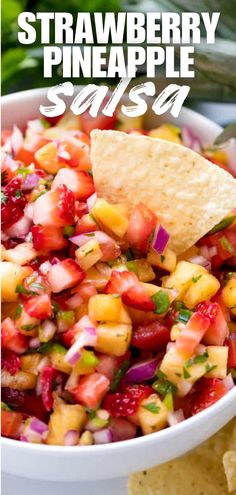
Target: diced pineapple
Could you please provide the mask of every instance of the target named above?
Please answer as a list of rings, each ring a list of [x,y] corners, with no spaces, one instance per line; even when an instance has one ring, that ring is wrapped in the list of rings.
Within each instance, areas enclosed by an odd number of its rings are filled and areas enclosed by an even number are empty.
[[[185,327],[185,325],[179,322],[179,323],[174,324],[171,329],[170,335],[171,341],[176,341],[181,332]]]
[[[7,250],[5,248],[3,244],[1,244],[1,261],[4,261],[5,259],[5,254]]]
[[[7,371],[2,369],[1,374],[1,381],[2,387],[7,387],[15,389],[21,391],[30,389],[34,389],[36,385],[37,377],[35,374],[28,372],[22,371],[18,371],[13,375],[12,375]]]
[[[208,355],[208,359],[206,369],[210,369],[210,370],[205,376],[209,378],[218,378],[223,379],[226,377],[227,373],[228,348],[227,346],[226,346],[208,346],[207,349]]]
[[[35,353],[37,352],[34,353],[20,356],[21,366],[21,370],[27,372],[34,373],[32,374],[38,375],[39,372],[38,369],[37,370],[39,364],[43,357],[40,353]]]
[[[61,129],[64,131],[76,130],[80,130],[82,129],[81,125],[81,121],[80,116],[75,115],[73,112],[69,111],[68,111],[60,118],[56,125],[56,127]]]
[[[40,320],[36,318],[31,316],[30,316],[23,308],[19,317],[15,319],[15,325],[19,332],[27,336],[37,336],[38,334],[38,326],[40,322]]]
[[[90,374],[95,372],[96,367],[99,363],[99,359],[95,356],[94,352],[92,351],[83,350],[82,353],[81,357],[77,362],[75,366],[75,369],[78,373],[80,375]]]
[[[18,297],[18,293],[16,291],[17,285],[22,284],[23,280],[32,273],[33,270],[29,267],[23,267],[15,263],[9,262],[4,260],[1,264],[1,292],[2,302],[13,302],[17,301]]]
[[[47,172],[51,174],[56,174],[59,169],[63,167],[66,167],[66,163],[65,163],[58,161],[58,149],[55,143],[53,142],[49,142],[38,150],[35,154],[35,157],[41,168]]]
[[[4,260],[11,262],[16,263],[19,265],[24,265],[36,258],[37,254],[36,250],[33,248],[32,244],[28,242],[26,242],[19,244],[11,249],[5,250],[4,255]]]
[[[162,124],[162,125],[155,129],[153,129],[149,132],[149,136],[155,138],[157,138],[181,144],[180,133],[180,129],[177,127],[171,124]]]
[[[82,246],[78,248],[75,252],[75,256],[77,261],[83,270],[86,271],[94,265],[102,258],[103,254],[100,248],[98,243],[95,239],[91,239],[91,240],[87,242]]]
[[[93,443],[93,436],[91,432],[87,430],[83,432],[79,440],[79,445],[83,446],[92,445]]]
[[[137,325],[142,323],[148,320],[149,321],[153,321],[160,320],[160,315],[157,314],[153,312],[145,312],[140,310],[134,309],[136,308],[129,307],[128,310],[129,310],[129,314],[133,323],[133,324]]]
[[[67,353],[67,349],[62,346],[58,344],[53,344],[52,348],[50,351],[49,356],[51,361],[54,368],[59,370],[63,372],[63,373],[70,374],[72,370],[71,365],[67,362],[66,362],[64,358],[66,353]]]
[[[180,261],[177,265],[175,271],[168,277],[164,281],[164,287],[178,290],[178,295],[176,299],[181,300],[188,289],[192,283],[192,279],[198,277],[199,275],[208,273],[206,269],[199,265],[184,261]]]
[[[167,271],[172,272],[173,272],[176,266],[176,263],[177,259],[176,254],[172,250],[167,247],[166,247],[162,255],[159,255],[152,247],[147,256],[147,261],[152,265]]]
[[[216,294],[220,287],[220,283],[217,278],[212,275],[208,273],[203,273],[193,277],[192,278],[191,284],[184,296],[183,301],[187,308],[191,309],[195,307],[199,303],[203,301],[209,300]]]
[[[127,231],[129,223],[127,217],[122,214],[118,206],[109,204],[106,200],[102,199],[97,199],[97,200],[93,207],[91,212],[97,222],[105,228],[107,228],[116,235],[122,239]]]
[[[86,423],[87,417],[84,407],[80,405],[61,404],[56,407],[50,417],[49,424],[49,430],[47,439],[47,443],[53,445],[64,445],[64,441],[66,433],[71,430],[77,431],[79,434]]]
[[[223,289],[222,292],[223,301],[227,308],[229,308],[234,315],[236,315],[236,280],[235,278],[231,278],[227,283]]]
[[[86,277],[84,281],[86,284],[86,282],[90,282],[98,289],[104,289],[109,279],[109,274],[107,277],[106,274],[100,272],[97,267],[91,267],[87,272]],[[98,263],[98,267],[99,266],[103,263]],[[109,266],[108,269],[110,270]]]
[[[141,282],[149,282],[155,279],[156,275],[152,268],[151,264],[145,259],[137,259],[135,260],[126,262],[126,266],[129,271],[133,271],[138,277]]]
[[[169,288],[164,288],[157,286],[153,284],[147,283],[142,283],[142,284],[146,289],[149,296],[152,297],[152,296],[160,291],[164,292],[168,295],[170,303],[172,303],[176,298],[177,293],[176,292],[175,290],[167,289]]]
[[[132,329],[131,325],[126,324],[110,323],[99,324],[97,327],[97,340],[95,348],[98,352],[100,352],[118,357],[124,355],[128,350],[130,343],[131,339]]]
[[[138,421],[144,435],[149,434],[162,429],[166,427],[167,425],[168,410],[164,403],[160,399],[157,394],[154,393],[147,397],[148,398],[143,399],[138,409],[137,414]]]
[[[161,372],[165,374],[168,380],[174,384],[178,385],[178,383],[182,380],[183,376],[183,371],[184,363],[188,360],[189,356],[180,351],[174,346],[165,354],[165,355],[161,363],[160,368]]]
[[[88,306],[89,316],[92,321],[98,322],[103,321],[130,324],[131,320],[127,310],[123,304],[120,296],[111,294],[98,294],[90,298]]]
[[[117,126],[117,130],[125,132],[137,129],[142,129],[143,127],[143,116],[132,117],[128,117],[125,115],[120,111],[119,110],[117,118],[118,120]]]

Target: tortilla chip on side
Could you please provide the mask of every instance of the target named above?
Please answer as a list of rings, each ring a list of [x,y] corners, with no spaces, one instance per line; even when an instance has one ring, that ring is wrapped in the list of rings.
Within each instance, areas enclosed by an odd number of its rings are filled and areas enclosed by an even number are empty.
[[[98,195],[113,203],[125,204],[130,212],[137,203],[142,202],[155,212],[163,225],[168,231],[171,237],[169,245],[178,255],[193,245],[202,237],[236,206],[236,180],[229,174],[190,149],[178,144],[145,136],[133,134],[127,134],[118,131],[94,130],[91,134],[91,155],[95,185]]]
[[[224,454],[223,458],[223,462],[225,473],[227,480],[229,493],[236,489],[236,451],[228,451]]]

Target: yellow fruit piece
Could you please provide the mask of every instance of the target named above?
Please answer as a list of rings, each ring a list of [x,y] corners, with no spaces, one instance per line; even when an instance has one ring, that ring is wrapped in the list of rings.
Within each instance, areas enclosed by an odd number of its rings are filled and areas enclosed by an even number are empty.
[[[185,325],[180,323],[177,323],[172,326],[170,334],[171,341],[176,341],[181,332],[185,327]]]
[[[183,372],[183,368],[184,364],[189,358],[189,356],[177,350],[175,346],[173,346],[165,355],[161,363],[160,369],[166,376],[169,381],[175,384],[177,384],[181,381]]]
[[[130,343],[131,339],[132,329],[131,325],[114,323],[109,323],[99,324],[97,327],[97,342],[95,348],[98,352],[100,352],[118,357],[124,355],[128,350]]]
[[[180,255],[178,255],[178,261],[184,260],[187,261],[193,257],[199,255],[199,248],[197,246],[193,246],[186,251]]]
[[[209,378],[218,378],[223,379],[226,377],[227,373],[228,348],[229,347],[223,346],[208,346],[207,349],[208,355],[209,357],[207,362],[208,366],[208,369],[214,366],[216,367],[212,369],[212,370],[208,372],[205,376]]]
[[[143,127],[143,116],[131,117],[133,118],[125,116],[121,111],[118,113],[117,120],[118,118],[117,130],[125,132],[138,129],[142,129]]]
[[[18,244],[18,245],[11,249],[5,250],[4,255],[4,260],[11,262],[16,263],[19,265],[24,265],[28,263],[33,260],[37,256],[37,252],[33,247],[31,243],[26,242],[24,243]]]
[[[98,294],[100,295],[95,295],[90,298],[88,306],[89,318],[93,321],[98,322],[103,321],[130,324],[131,320],[129,315],[123,304],[120,296],[111,294]]]
[[[15,325],[19,332],[27,336],[37,336],[38,334],[38,325],[40,324],[40,320],[34,317],[31,317],[23,308],[22,311],[20,315],[16,320],[15,318]]]
[[[155,393],[144,399],[143,399],[138,409],[137,414],[138,422],[141,428],[144,435],[149,434],[162,429],[166,427],[167,425],[168,410],[164,403],[159,399],[158,395]]]
[[[184,295],[189,288],[192,283],[192,278],[196,278],[201,274],[208,274],[207,270],[203,267],[199,265],[184,261],[179,261],[173,273],[169,277],[165,278],[163,286],[167,288],[174,289],[178,290],[177,300],[182,300]]]
[[[18,297],[18,293],[15,292],[17,285],[22,284],[23,280],[32,273],[32,269],[29,267],[23,267],[15,263],[9,262],[4,260],[1,264],[1,292],[2,302],[13,302],[17,301]]]
[[[93,365],[86,365],[83,360],[83,356],[84,352],[88,352],[87,353],[90,351],[83,351],[81,357],[77,363],[76,363],[74,368],[76,372],[80,375],[84,375],[93,373],[94,372],[99,361]]]
[[[42,169],[49,173],[55,174],[60,168],[66,167],[66,164],[62,162],[59,162],[57,157],[58,151],[56,144],[52,142],[49,142],[41,148],[35,153],[35,157]]]
[[[109,204],[106,200],[102,199],[97,199],[97,200],[93,207],[91,212],[97,222],[106,228],[107,228],[116,235],[122,239],[127,231],[129,223],[127,217],[122,214],[120,210],[119,206]]]
[[[69,111],[68,111],[60,118],[56,125],[56,127],[61,129],[64,131],[76,130],[80,130],[82,129],[80,116],[76,116],[73,112]]]
[[[180,133],[180,129],[177,127],[170,124],[163,124],[157,128],[150,131],[149,130],[149,135],[150,137],[162,139],[180,144],[181,144]]]
[[[61,345],[55,344],[49,354],[49,357],[51,361],[53,367],[58,370],[64,372],[62,373],[70,374],[72,370],[72,369],[71,365],[67,362],[66,362],[64,358],[67,351],[68,350],[64,349]]]
[[[78,248],[75,252],[75,256],[77,261],[83,270],[86,271],[94,265],[101,259],[103,255],[98,243],[95,239],[91,239],[91,240],[87,242],[82,246]]]
[[[15,389],[21,391],[30,389],[34,389],[36,385],[37,377],[35,374],[29,372],[19,371],[14,375],[12,375],[8,372],[2,369],[1,374],[1,381],[2,387],[7,387]]]
[[[93,443],[93,436],[91,432],[87,430],[83,432],[79,440],[79,445],[83,446],[92,445]]]
[[[103,289],[106,285],[109,279],[109,275],[105,276],[107,275],[102,273],[96,268],[98,267],[91,267],[87,272],[86,277],[84,281],[84,283],[89,282],[93,283],[97,289]],[[103,263],[98,263],[98,265],[102,264]],[[108,266],[109,270],[111,269]]]
[[[4,261],[5,259],[5,255],[6,251],[7,251],[3,245],[2,243],[1,246],[1,261]]]
[[[229,308],[234,315],[236,315],[236,280],[235,278],[231,278],[227,283],[223,289],[222,292],[222,296],[224,304]]]
[[[129,307],[128,310],[129,310],[129,314],[133,323],[136,325],[140,324],[148,320],[150,321],[160,320],[160,315],[156,314],[153,312],[146,312]]]
[[[208,273],[203,273],[193,277],[192,278],[191,284],[184,296],[183,301],[187,308],[191,309],[195,307],[199,303],[203,301],[209,300],[216,294],[220,287],[220,283],[217,278],[212,275]]]
[[[21,370],[27,372],[34,373],[32,374],[38,375],[39,372],[38,369],[37,370],[39,364],[43,357],[40,353],[33,353],[31,354],[20,356],[21,366]]]
[[[160,255],[152,248],[149,252],[147,256],[147,261],[152,265],[167,271],[172,272],[175,270],[177,259],[176,254],[172,250],[167,247],[166,247],[162,255]]]
[[[156,275],[152,268],[151,264],[145,259],[135,259],[137,260],[127,262],[126,265],[129,271],[133,271],[138,277],[141,282],[150,282],[155,279]]]
[[[79,434],[86,422],[87,416],[84,408],[80,405],[59,404],[54,410],[50,417],[49,424],[49,430],[47,439],[47,443],[51,445],[64,445],[64,438],[67,432],[71,430],[76,430]]]

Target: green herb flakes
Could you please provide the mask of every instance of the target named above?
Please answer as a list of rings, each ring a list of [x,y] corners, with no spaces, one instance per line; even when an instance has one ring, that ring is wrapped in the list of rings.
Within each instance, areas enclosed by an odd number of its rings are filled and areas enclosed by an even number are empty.
[[[168,294],[165,291],[161,290],[159,291],[151,297],[151,298],[154,303],[156,308],[155,309],[154,313],[159,314],[161,314],[167,312],[170,306],[170,302]]]
[[[160,407],[155,404],[154,402],[151,402],[147,404],[142,406],[145,409],[154,414],[156,414],[160,412]]]

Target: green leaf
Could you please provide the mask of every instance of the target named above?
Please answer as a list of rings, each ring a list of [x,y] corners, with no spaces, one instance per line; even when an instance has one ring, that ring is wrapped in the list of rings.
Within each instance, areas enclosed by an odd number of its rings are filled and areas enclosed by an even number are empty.
[[[6,403],[1,401],[1,410],[10,411],[11,411],[11,409]]]
[[[196,355],[195,357],[191,358],[184,363],[184,367],[187,368],[188,368],[195,364],[200,364],[206,362],[209,357],[208,351],[207,350],[202,354]]]
[[[32,295],[32,291],[25,288],[22,284],[18,284],[16,287],[15,292],[19,294]]]
[[[208,235],[214,234],[224,229],[225,229],[231,225],[236,219],[236,215],[233,215],[225,218],[221,221],[214,227],[209,231]]]
[[[113,393],[116,391],[121,379],[129,368],[130,362],[129,360],[124,360],[121,364],[120,368],[114,372],[110,387],[111,392]]]
[[[191,374],[189,373],[185,367],[183,367],[183,377],[186,379],[191,378]]]
[[[187,323],[191,316],[192,316],[193,312],[189,310],[185,309],[180,309],[179,314],[176,320],[179,322],[183,323]]]
[[[15,319],[19,318],[21,315],[23,309],[23,305],[18,305],[15,312]]]
[[[176,393],[177,389],[175,385],[168,380],[164,379],[158,379],[160,380],[157,380],[152,384],[152,388],[161,395],[164,396],[165,396],[169,393]]]
[[[138,269],[137,264],[135,260],[130,260],[132,261],[127,261],[126,264],[128,270],[137,274],[138,273]]]
[[[173,396],[171,392],[169,392],[169,394],[168,392],[164,398],[163,402],[169,411],[173,411]]]
[[[20,71],[27,68],[35,68],[38,64],[36,60],[29,56],[27,52],[24,48],[17,47],[13,49],[9,49],[3,54],[2,59],[2,82],[4,83]]]
[[[159,291],[151,297],[151,298],[154,303],[156,307],[154,313],[159,314],[161,314],[167,312],[170,306],[170,302],[168,294],[165,291],[161,290]]]
[[[155,404],[155,402],[151,402],[149,403],[142,406],[142,407],[150,412],[154,414],[156,414],[160,412],[160,407]]]
[[[195,283],[199,280],[200,280],[200,279],[202,276],[202,274],[199,275],[195,277],[192,277],[192,282]]]

